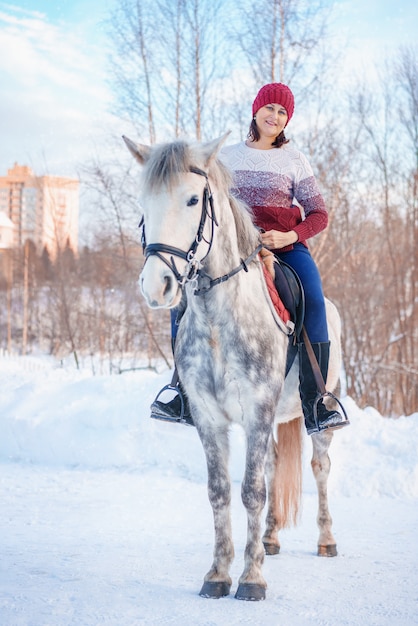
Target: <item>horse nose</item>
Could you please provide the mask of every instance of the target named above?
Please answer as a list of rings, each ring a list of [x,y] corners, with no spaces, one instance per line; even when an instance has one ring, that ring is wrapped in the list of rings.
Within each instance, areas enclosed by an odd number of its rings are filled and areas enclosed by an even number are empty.
[[[180,288],[172,272],[168,267],[164,266],[154,258],[150,258],[145,265],[139,278],[139,285],[142,293],[146,300],[149,307],[154,308],[169,308],[176,305],[179,298],[179,294]]]

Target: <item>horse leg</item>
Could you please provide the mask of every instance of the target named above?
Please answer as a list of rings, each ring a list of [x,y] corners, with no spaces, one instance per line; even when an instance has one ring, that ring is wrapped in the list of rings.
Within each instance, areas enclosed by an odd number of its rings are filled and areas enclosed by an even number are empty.
[[[332,519],[328,507],[327,484],[331,463],[328,454],[328,450],[332,440],[333,434],[331,431],[324,431],[312,436],[313,454],[311,462],[312,469],[316,480],[318,492],[318,511],[317,522],[320,532],[318,542],[318,555],[329,557],[337,556],[337,549],[335,540],[332,533]]]
[[[303,444],[301,424],[301,419],[297,418],[288,422],[279,424],[277,428],[277,444],[272,437],[269,447],[266,470],[268,489],[268,507],[266,519],[266,527],[263,539],[264,548],[267,555],[274,555],[280,553],[280,545],[278,537],[278,530],[297,524],[302,490],[302,452]]]
[[[268,448],[266,467],[266,474],[268,497],[268,504],[266,520],[266,528],[262,540],[266,555],[273,555],[279,554],[280,550],[280,544],[278,536],[278,532],[280,528],[280,523],[277,515],[278,507],[278,493],[277,484],[278,476],[276,470],[278,459],[278,448],[272,436]]]
[[[227,429],[208,431],[202,432],[197,425],[207,459],[208,475],[208,496],[213,511],[215,535],[214,558],[211,568],[204,578],[204,582],[199,595],[208,598],[219,598],[229,594],[232,581],[229,575],[229,569],[234,556],[230,513],[231,491],[231,486],[228,468],[229,446]]]
[[[256,601],[265,599],[265,591],[267,586],[261,570],[264,559],[264,549],[261,539],[261,516],[266,500],[265,468],[267,449],[272,430],[269,426],[257,429],[254,423],[252,431],[247,433],[246,469],[241,491],[242,500],[247,512],[247,541],[245,551],[245,565],[244,570],[239,580],[239,585],[235,597],[239,599]]]

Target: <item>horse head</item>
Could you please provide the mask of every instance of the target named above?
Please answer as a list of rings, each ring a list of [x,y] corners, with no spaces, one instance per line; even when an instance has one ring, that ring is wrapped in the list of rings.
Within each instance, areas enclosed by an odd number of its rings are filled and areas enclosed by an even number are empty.
[[[210,249],[216,219],[214,212],[209,179],[216,155],[229,133],[208,143],[192,145],[180,141],[151,147],[136,143],[125,137],[123,138],[129,150],[142,167],[142,176],[140,186],[140,202],[143,212],[143,221],[146,261],[139,279],[140,289],[150,308],[172,308],[177,306],[181,298],[182,288],[186,282],[195,279],[196,273]]]

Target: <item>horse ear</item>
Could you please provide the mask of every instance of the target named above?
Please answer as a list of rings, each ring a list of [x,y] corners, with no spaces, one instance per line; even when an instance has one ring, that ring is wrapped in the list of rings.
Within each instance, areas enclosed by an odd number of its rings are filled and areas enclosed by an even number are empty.
[[[228,131],[218,138],[202,145],[204,160],[205,158],[205,165],[208,166],[211,160],[215,158],[223,144],[231,132],[232,131]]]
[[[150,147],[142,144],[138,144],[134,142],[127,137],[123,135],[122,137],[126,145],[131,153],[142,166],[147,160],[149,156],[150,152]]]

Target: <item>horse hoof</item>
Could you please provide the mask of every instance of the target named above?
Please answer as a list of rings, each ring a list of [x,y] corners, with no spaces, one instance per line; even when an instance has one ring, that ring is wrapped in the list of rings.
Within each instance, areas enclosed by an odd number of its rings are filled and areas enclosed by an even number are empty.
[[[203,585],[199,594],[201,597],[214,599],[218,599],[225,596],[229,595],[231,585],[226,582],[217,582],[205,581]]]
[[[280,553],[280,545],[275,544],[271,543],[263,543],[266,555],[276,555]]]
[[[330,545],[318,545],[318,553],[317,551],[318,556],[327,557],[333,557],[337,556],[338,552],[337,551],[337,547],[334,543]]]
[[[253,583],[241,583],[238,587],[235,597],[236,599],[250,601],[256,601],[265,600],[266,594],[266,589],[262,585]]]

